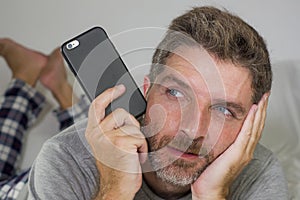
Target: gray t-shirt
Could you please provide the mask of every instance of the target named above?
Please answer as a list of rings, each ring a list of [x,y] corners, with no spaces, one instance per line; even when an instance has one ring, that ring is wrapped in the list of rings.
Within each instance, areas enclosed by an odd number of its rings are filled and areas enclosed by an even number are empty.
[[[30,175],[29,182],[29,199],[74,200],[92,199],[97,192],[99,187],[99,174],[96,167],[94,158],[91,152],[88,144],[84,136],[87,120],[84,120],[75,124],[61,133],[47,141],[44,145],[33,165]],[[253,159],[237,178],[231,187],[231,191],[229,199],[254,200],[283,200],[288,199],[287,184],[281,167],[278,161],[272,153],[263,146],[259,144],[255,151]],[[161,199],[150,190],[144,182],[134,199],[143,200],[148,200]],[[192,199],[190,194],[182,198],[182,200]]]

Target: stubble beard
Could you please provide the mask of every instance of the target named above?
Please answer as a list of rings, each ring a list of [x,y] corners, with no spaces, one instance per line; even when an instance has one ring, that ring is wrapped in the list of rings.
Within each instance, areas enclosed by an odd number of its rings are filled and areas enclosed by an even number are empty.
[[[174,161],[170,164],[164,167],[162,167],[166,161],[160,158],[162,157],[155,155],[157,156],[149,156],[149,159],[151,164],[153,168],[156,172],[157,177],[158,177],[165,182],[169,183],[176,186],[186,186],[191,184],[195,182],[206,168],[209,164],[206,160],[205,165],[200,166],[202,167],[197,167],[197,163],[188,163],[180,158]]]
[[[168,145],[174,141],[174,137],[164,136],[159,139],[156,134],[154,136],[147,138],[149,149],[149,159],[150,163],[158,178],[165,182],[169,183],[173,185],[181,187],[189,185],[195,182],[201,174],[208,166],[211,160],[211,152],[206,154],[202,156],[198,159],[194,161],[188,161],[183,159],[179,157],[172,156],[168,153],[164,147]],[[152,130],[144,130],[144,132],[150,131]],[[180,144],[185,143],[180,140]],[[188,147],[184,144],[181,146],[186,146],[186,150]],[[174,144],[179,143],[178,141]],[[191,143],[188,144],[191,145]]]

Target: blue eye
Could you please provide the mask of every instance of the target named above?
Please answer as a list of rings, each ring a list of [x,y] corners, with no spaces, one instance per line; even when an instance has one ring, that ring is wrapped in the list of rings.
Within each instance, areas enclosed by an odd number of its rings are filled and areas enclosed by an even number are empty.
[[[168,94],[177,98],[183,97],[184,95],[182,93],[175,89],[167,89],[167,92]]]
[[[229,110],[227,108],[220,106],[216,106],[218,107],[213,108],[222,113],[227,117],[232,117],[233,115],[233,113]]]

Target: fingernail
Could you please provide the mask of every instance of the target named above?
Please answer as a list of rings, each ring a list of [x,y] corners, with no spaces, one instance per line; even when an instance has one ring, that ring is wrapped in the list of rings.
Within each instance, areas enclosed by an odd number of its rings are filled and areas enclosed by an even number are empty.
[[[123,91],[125,88],[126,87],[122,84],[120,84],[114,87],[119,91]]]
[[[268,99],[270,95],[270,93],[269,93],[265,95],[264,98],[265,101],[268,100]]]
[[[254,112],[256,112],[258,108],[257,104],[256,106],[255,104],[253,110],[254,108]]]

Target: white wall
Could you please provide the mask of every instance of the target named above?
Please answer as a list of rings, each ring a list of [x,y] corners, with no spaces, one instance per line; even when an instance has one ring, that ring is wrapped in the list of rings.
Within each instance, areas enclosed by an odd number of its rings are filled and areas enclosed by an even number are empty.
[[[193,6],[206,4],[222,6],[239,15],[257,29],[266,39],[271,55],[272,62],[277,62],[285,60],[294,60],[299,59],[300,31],[299,21],[300,17],[300,1],[292,0],[283,1],[279,0],[267,0],[263,1],[259,0],[236,1],[230,0],[210,1],[186,0],[182,1],[178,0],[153,0],[149,1],[143,0],[120,1],[114,0],[107,1],[99,0],[80,1],[70,0],[62,0],[40,1],[28,0],[24,1],[2,0],[0,6],[0,37],[9,37],[26,46],[43,52],[48,54],[56,47],[68,39],[89,28],[95,25],[103,26],[111,36],[127,30],[145,27],[160,27],[165,28],[174,17],[179,15]],[[27,141],[29,143],[25,148],[25,158],[22,163],[23,168],[29,166],[40,148],[43,141],[57,132],[57,123],[51,113],[46,114],[55,105],[50,98],[50,103],[38,125],[31,130]],[[142,29],[121,34],[121,39],[115,38],[115,44],[122,54],[137,47],[143,47],[148,45],[154,47],[157,43],[163,32],[157,29]],[[151,56],[151,51],[138,51],[129,53],[123,58],[130,68],[134,68],[136,65],[145,64],[149,64]],[[0,90],[3,92],[10,78],[10,73],[3,59],[0,59]],[[141,80],[141,74],[147,73],[148,67],[134,71],[139,83]],[[46,92],[47,97],[52,97]]]

